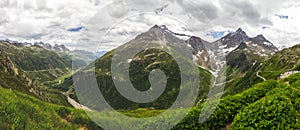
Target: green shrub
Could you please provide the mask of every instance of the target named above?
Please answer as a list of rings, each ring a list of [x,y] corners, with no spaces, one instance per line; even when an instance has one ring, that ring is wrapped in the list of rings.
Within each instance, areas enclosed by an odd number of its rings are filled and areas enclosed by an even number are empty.
[[[297,74],[294,74],[284,79],[283,80],[283,81],[288,82],[290,83],[288,84],[294,84],[292,83],[299,82],[300,80],[300,73],[295,73]],[[297,87],[296,85],[295,87]],[[299,86],[298,85],[298,87],[299,87]]]
[[[236,114],[242,109],[252,103],[264,97],[266,94],[268,92],[275,88],[280,86],[280,84],[276,81],[270,80],[272,81],[266,81],[255,85],[249,89],[241,93],[231,96],[227,96],[221,99],[220,102],[215,110],[209,119],[205,122],[201,124],[198,123],[199,117],[203,104],[200,107],[192,109],[191,111],[183,121],[179,124],[174,127],[174,129],[187,129],[185,128],[194,129],[219,129],[224,128],[232,122]]]
[[[244,108],[235,118],[230,128],[231,129],[263,129],[261,130],[268,129],[295,129],[297,128],[296,123],[296,111],[293,106],[290,100],[290,99],[285,96],[281,96],[277,95],[275,96],[270,96],[256,102]]]

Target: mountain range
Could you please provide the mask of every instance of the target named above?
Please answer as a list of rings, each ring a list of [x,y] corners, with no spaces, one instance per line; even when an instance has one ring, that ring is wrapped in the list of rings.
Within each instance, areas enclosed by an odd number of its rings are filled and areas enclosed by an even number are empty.
[[[218,57],[222,57],[226,58],[226,69],[227,73],[226,92],[231,93],[236,93],[254,84],[255,82],[246,84],[243,88],[239,88],[242,78],[247,74],[248,70],[252,69],[256,64],[261,63],[269,57],[277,52],[279,50],[261,34],[251,39],[240,27],[236,32],[230,33],[217,41],[210,43],[196,36],[192,36],[187,40],[182,40],[175,36],[189,36],[187,35],[175,33],[171,31],[165,26],[161,26],[155,25],[147,32],[140,34],[134,39],[118,48],[124,48],[129,49],[129,45],[133,44],[137,47],[144,47],[148,44],[164,44],[172,46],[175,44],[178,46],[186,46],[190,48],[192,52],[192,58],[199,66],[200,72],[199,70],[200,75],[204,78],[200,85],[199,96],[199,100],[207,95],[212,76],[213,76],[211,72],[216,70],[216,64],[224,65],[224,63],[213,63]],[[165,60],[161,61],[154,56],[159,56],[164,54],[163,52],[152,50],[146,50],[131,59],[132,70],[128,70],[132,73],[133,84],[136,83],[135,86],[141,90],[147,90],[147,86],[140,84],[143,83],[147,83],[148,79],[147,76],[152,69],[163,69],[163,66],[171,67],[174,63],[170,61],[170,63]],[[119,100],[117,97],[118,93],[114,88],[110,73],[110,67],[111,59],[114,53],[114,50],[95,61],[96,70],[102,70],[100,71],[96,71],[96,77],[100,84],[99,89],[106,88],[109,90],[102,90],[105,91],[113,92],[106,95],[115,95],[112,97],[108,96],[107,98],[113,100],[111,104],[125,104],[129,106],[133,106],[125,99],[121,95]],[[165,70],[165,73],[171,73],[175,75],[178,74],[173,67],[171,70]],[[148,104],[148,107],[156,107],[154,104]],[[145,65],[145,69],[140,67]],[[143,76],[139,75],[143,71]],[[122,109],[127,109],[123,105]],[[173,83],[177,80],[173,79]],[[159,109],[162,106],[157,106]],[[161,42],[165,40],[165,43]],[[122,54],[126,56],[126,53]],[[211,74],[207,74],[208,71]],[[101,81],[106,82],[104,83],[100,82]],[[156,64],[151,64],[153,62]]]
[[[251,38],[240,28],[213,42],[206,41],[200,37],[177,33],[163,25],[161,26],[155,25],[147,31],[117,48],[108,52],[90,52],[82,50],[70,50],[63,45],[51,45],[43,42],[35,43],[25,43],[7,40],[0,41],[0,80],[1,92],[7,94],[2,96],[1,104],[14,104],[14,107],[0,105],[1,114],[0,128],[6,129],[11,128],[42,128],[57,129],[62,128],[77,129],[81,128],[92,129],[102,129],[91,122],[81,110],[76,110],[70,100],[78,101],[74,88],[73,81],[77,81],[71,76],[81,73],[89,73],[91,69],[95,70],[95,74],[99,88],[107,102],[114,108],[128,115],[145,116],[137,112],[142,108],[149,108],[157,110],[144,110],[152,114],[170,107],[173,103],[181,90],[180,85],[181,81],[179,65],[172,56],[164,51],[147,47],[153,44],[161,46],[170,46],[190,49],[191,54],[186,57],[198,66],[198,71],[200,78],[197,102],[186,118],[173,129],[216,129],[241,128],[258,128],[256,124],[261,124],[268,121],[263,128],[274,128],[270,126],[283,126],[278,119],[289,119],[288,123],[285,128],[299,128],[298,126],[289,124],[300,124],[296,119],[300,119],[298,115],[299,105],[299,95],[298,91],[300,76],[296,74],[284,79],[280,79],[281,74],[292,71],[296,72],[300,71],[300,44],[289,48],[278,48],[261,34]],[[111,68],[112,58],[118,49],[134,49],[134,47],[146,48],[133,57],[125,60],[129,65],[130,81],[137,90],[144,91],[150,89],[151,85],[148,76],[152,70],[159,69],[165,73],[167,80],[166,89],[158,99],[149,103],[137,103],[124,98],[117,90],[112,79]],[[215,76],[215,72],[220,72],[223,68],[226,72],[225,89],[219,105],[213,115],[207,122],[200,124],[196,121],[206,99]],[[40,125],[34,126],[41,118],[42,124],[48,122],[42,117],[52,115],[53,125]],[[31,111],[28,115],[21,116],[16,108],[20,109],[25,106],[24,112]],[[90,100],[95,92],[87,92],[86,100]],[[255,110],[266,118],[258,118],[253,110]],[[276,112],[276,116],[263,112],[269,110]],[[34,117],[34,112],[40,109],[45,109],[48,113],[39,111]],[[92,104],[83,104],[92,109],[97,108]],[[127,55],[131,52],[123,51],[122,55]],[[146,122],[144,127],[149,128],[150,124]],[[118,67],[122,68],[124,63],[120,62]],[[185,57],[178,60],[183,63]],[[30,105],[21,104],[25,102]],[[62,120],[60,122],[53,120]]]

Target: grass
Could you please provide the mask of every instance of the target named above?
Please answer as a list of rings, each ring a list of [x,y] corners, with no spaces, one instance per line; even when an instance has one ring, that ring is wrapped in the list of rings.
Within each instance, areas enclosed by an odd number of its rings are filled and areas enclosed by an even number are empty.
[[[127,116],[131,117],[144,118],[156,116],[164,112],[166,110],[155,110],[147,108],[139,108],[135,110],[121,110],[117,111]]]
[[[0,94],[1,92],[0,99],[0,129],[77,129],[81,128],[90,129],[101,129],[95,123],[91,121],[87,115],[81,110],[77,110],[72,108],[46,103],[38,99],[22,93],[12,90],[5,89],[0,87]]]

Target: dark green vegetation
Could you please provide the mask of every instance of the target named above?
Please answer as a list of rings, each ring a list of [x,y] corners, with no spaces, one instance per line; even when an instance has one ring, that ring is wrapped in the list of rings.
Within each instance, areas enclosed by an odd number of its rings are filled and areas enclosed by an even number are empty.
[[[300,124],[299,123],[299,117],[300,111],[299,107],[300,85],[299,83],[300,79],[300,74],[296,74],[280,81],[281,86],[274,89],[268,92],[265,97],[258,101],[244,108],[236,117],[233,122],[232,127],[234,129],[240,128],[245,129],[249,128],[260,129],[299,129]]]

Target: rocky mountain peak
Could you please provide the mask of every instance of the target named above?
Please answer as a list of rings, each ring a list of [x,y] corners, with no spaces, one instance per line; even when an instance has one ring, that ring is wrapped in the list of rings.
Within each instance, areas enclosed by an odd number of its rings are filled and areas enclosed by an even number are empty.
[[[238,28],[235,32],[231,33],[228,34],[216,42],[219,42],[220,44],[220,41],[222,45],[227,46],[224,48],[228,48],[237,47],[240,43],[249,41],[250,38],[249,37],[246,33],[245,31],[244,31],[240,28]]]
[[[249,39],[249,37],[246,33],[242,28],[238,28],[234,33],[230,33],[230,36],[233,37],[239,37],[245,39],[245,40]]]
[[[156,25],[155,25],[149,29],[149,31],[153,31],[162,30],[162,28],[160,26]]]
[[[257,42],[259,41],[262,42],[270,42],[261,34],[259,35],[258,35],[255,37],[250,39]]]
[[[183,38],[186,39],[192,37],[193,37],[193,36],[185,34],[174,32],[172,30],[168,29],[166,25],[159,25],[161,26],[157,25],[153,25],[155,26],[151,27],[149,31],[160,32],[167,32],[177,37]]]
[[[199,51],[206,50],[203,40],[201,38],[194,36],[193,36],[185,42],[187,43],[187,44],[192,47],[194,55],[195,54],[199,52]]]
[[[247,44],[244,42],[242,42],[237,48],[237,49],[242,50],[246,49],[247,48]]]
[[[251,42],[254,43],[258,44],[260,46],[264,47],[265,49],[272,50],[274,52],[278,51],[278,48],[277,47],[272,44],[274,43],[272,43],[265,38],[261,33],[260,35],[258,35],[255,37],[250,39]]]
[[[166,25],[161,25],[160,28],[164,30],[169,30]]]
[[[199,41],[197,42],[202,42],[202,39],[201,38],[196,36],[194,36],[190,37],[187,41],[190,42]]]
[[[69,52],[70,51],[65,45],[61,45],[55,44],[52,48],[53,50],[63,52]]]
[[[236,31],[236,33],[245,33],[245,32],[242,28],[238,28]]]

